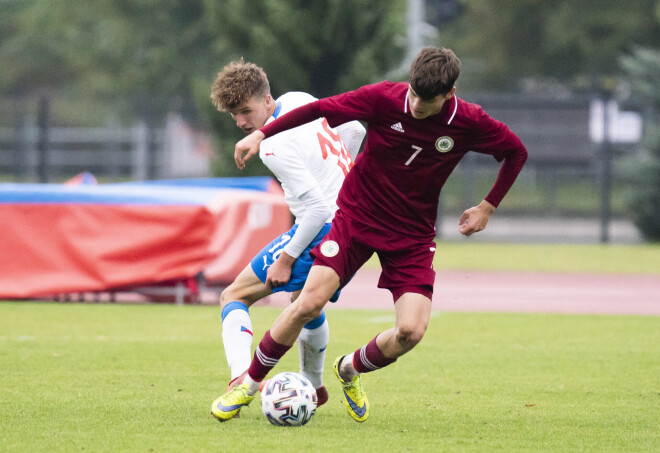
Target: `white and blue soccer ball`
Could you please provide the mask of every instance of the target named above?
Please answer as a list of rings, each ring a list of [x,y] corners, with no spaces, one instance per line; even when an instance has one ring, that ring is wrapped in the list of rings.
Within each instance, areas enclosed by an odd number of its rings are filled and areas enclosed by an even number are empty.
[[[314,414],[317,406],[317,396],[315,388],[308,379],[298,373],[290,372],[282,372],[268,380],[261,392],[261,399],[262,411],[271,424],[278,426],[301,426],[306,424]]]

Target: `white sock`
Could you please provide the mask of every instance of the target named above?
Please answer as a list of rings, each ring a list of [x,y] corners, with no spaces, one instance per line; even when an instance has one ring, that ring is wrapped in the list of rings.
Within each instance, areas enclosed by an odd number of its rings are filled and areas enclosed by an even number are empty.
[[[259,390],[261,383],[261,382],[254,381],[247,373],[243,382],[243,384],[248,384],[248,394],[253,395]]]
[[[222,337],[226,357],[231,373],[231,379],[233,379],[248,369],[251,362],[251,347],[253,339],[251,319],[246,306],[240,302],[234,301],[226,305],[222,311]]]
[[[354,353],[350,353],[343,358],[340,364],[339,371],[341,377],[347,382],[351,381],[355,376],[359,374],[353,365],[353,357]]]
[[[300,373],[309,380],[315,388],[320,388],[323,384],[323,374],[325,354],[329,339],[329,326],[324,314],[323,314],[322,324],[315,328],[311,329],[304,327],[298,337],[298,345],[300,365]],[[307,325],[313,325],[313,321]]]

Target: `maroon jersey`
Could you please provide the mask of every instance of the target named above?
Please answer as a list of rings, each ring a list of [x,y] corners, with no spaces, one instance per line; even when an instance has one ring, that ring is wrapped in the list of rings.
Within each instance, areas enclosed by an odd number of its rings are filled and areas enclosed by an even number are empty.
[[[383,237],[383,246],[389,240],[404,243],[431,240],[435,234],[435,224],[440,190],[462,157],[469,151],[489,154],[499,161],[504,161],[496,182],[486,200],[497,207],[519,173],[526,159],[527,153],[521,141],[502,123],[491,118],[477,105],[466,102],[454,96],[446,102],[439,114],[422,119],[414,119],[408,109],[408,83],[381,82],[308,104],[285,115],[261,129],[266,137],[323,116],[334,126],[353,120],[367,122],[367,137],[364,148],[346,178],[338,197],[338,205],[342,214],[350,217],[365,226],[365,231]]]

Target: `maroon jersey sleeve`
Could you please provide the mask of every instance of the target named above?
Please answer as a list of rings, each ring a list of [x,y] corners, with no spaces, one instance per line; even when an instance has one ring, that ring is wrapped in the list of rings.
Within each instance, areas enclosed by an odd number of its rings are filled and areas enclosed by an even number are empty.
[[[378,110],[380,88],[382,84],[373,84],[361,87],[355,90],[320,100],[319,105],[319,109],[322,116],[324,116],[332,127],[354,120],[369,122]]]
[[[368,121],[377,109],[378,96],[376,94],[378,90],[378,84],[364,86],[355,90],[316,101],[297,108],[278,118],[260,129],[266,138],[281,132],[301,125],[322,117],[327,119],[332,128],[353,120],[359,120]]]
[[[276,134],[310,122],[320,117],[319,110],[319,101],[314,101],[316,102],[309,103],[295,109],[281,116],[275,120],[261,128],[260,131],[265,134],[266,139],[267,138]]]
[[[527,152],[524,147],[518,150],[505,157],[497,177],[496,181],[491,190],[485,199],[487,201],[495,207],[498,207],[500,203],[513,184],[521,170],[527,158]]]
[[[493,119],[484,112],[479,109],[477,122],[472,149],[477,152],[493,155],[496,160],[503,162],[494,185],[485,200],[497,208],[500,203],[513,184],[521,170],[527,158],[527,150],[517,136],[503,123]]]

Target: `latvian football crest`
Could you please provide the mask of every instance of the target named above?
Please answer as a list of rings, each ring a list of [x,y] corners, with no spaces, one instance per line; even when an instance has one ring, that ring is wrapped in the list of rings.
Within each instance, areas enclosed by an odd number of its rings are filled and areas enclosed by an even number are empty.
[[[327,257],[333,257],[337,255],[339,251],[339,247],[337,243],[334,241],[329,240],[324,242],[321,246],[320,250],[323,255]]]
[[[442,136],[437,139],[435,145],[436,148],[439,152],[444,153],[449,151],[453,148],[454,144],[454,143],[453,139],[447,136]]]

